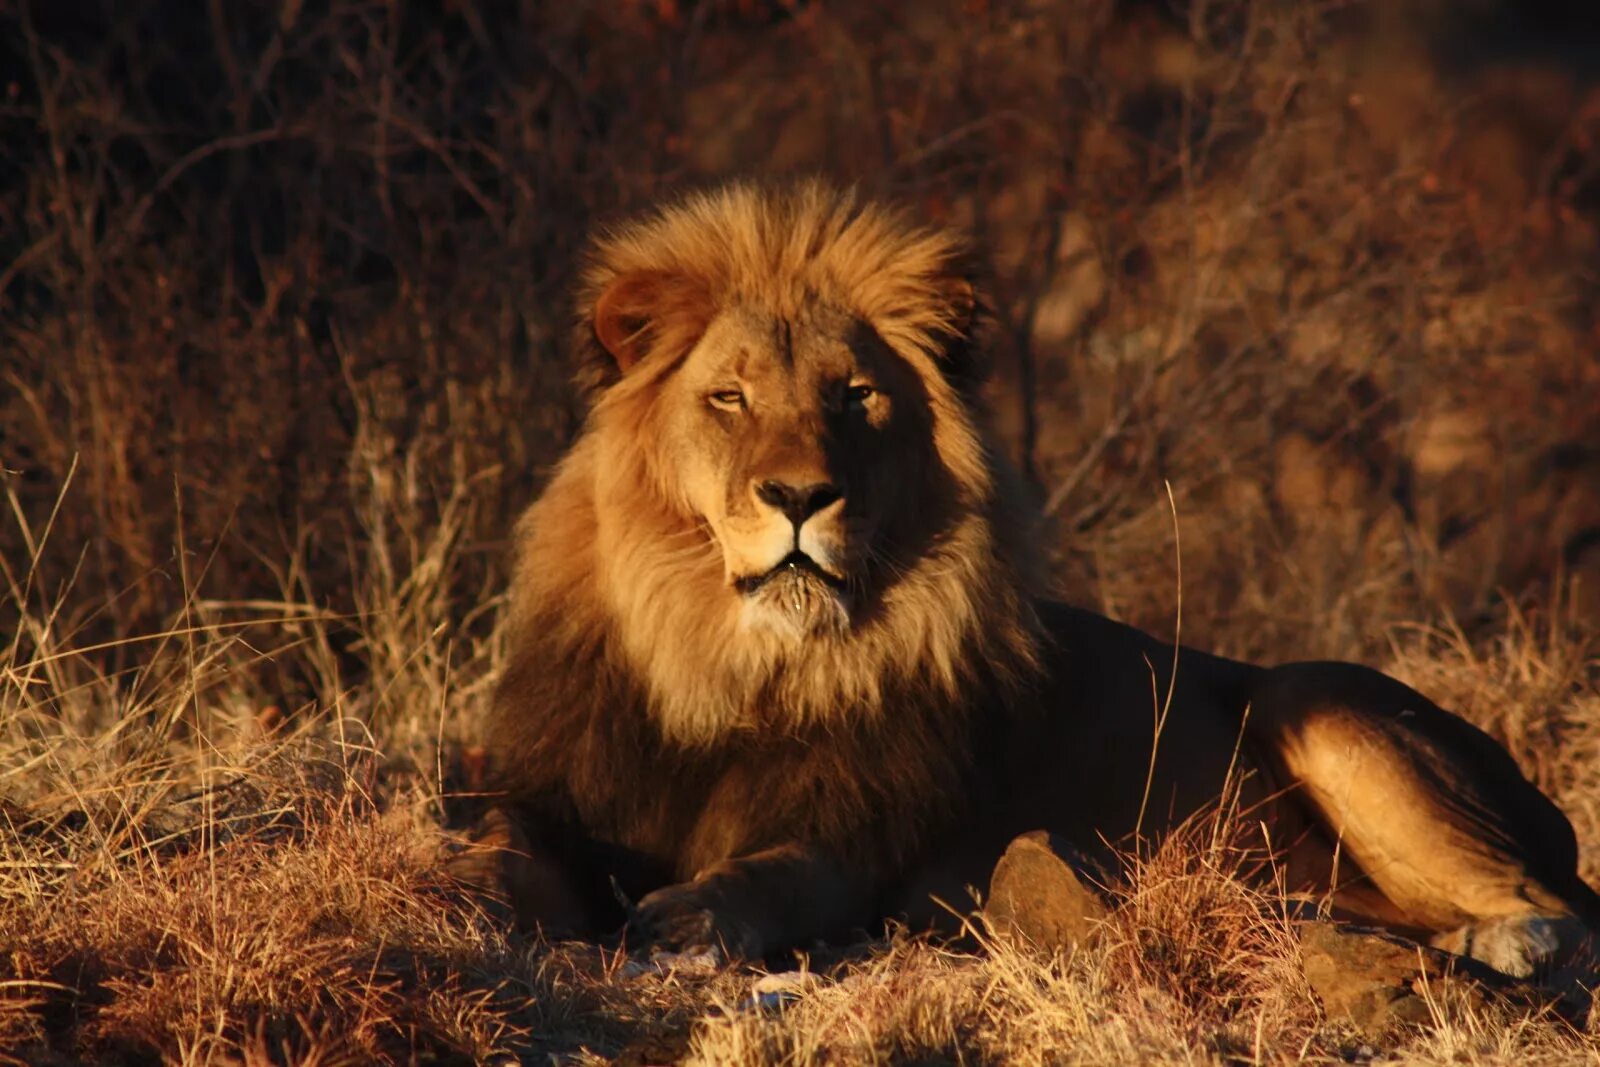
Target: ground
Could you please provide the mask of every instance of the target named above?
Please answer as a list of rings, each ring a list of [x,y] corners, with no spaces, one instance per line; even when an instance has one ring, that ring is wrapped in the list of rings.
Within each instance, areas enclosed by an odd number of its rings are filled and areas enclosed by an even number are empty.
[[[586,232],[677,187],[736,174],[822,172],[975,235],[992,294],[995,421],[1050,515],[1049,549],[1062,595],[1163,635],[1262,661],[1337,655],[1385,668],[1492,732],[1575,821],[1586,877],[1600,882],[1600,325],[1594,317],[1600,118],[1580,24],[1487,1],[1447,15],[1435,4],[1037,2],[456,4],[441,12],[333,0],[323,5],[40,5],[0,14],[0,936],[0,1057],[28,1063],[604,1060],[741,1062],[1600,1061],[1600,1039],[1547,1013],[1438,998],[1431,1022],[1376,1036],[1329,1019],[1305,982],[1281,901],[1237,878],[1227,817],[1130,849],[1104,935],[1070,958],[1021,952],[977,924],[967,944],[939,947],[901,933],[803,961],[826,978],[778,1008],[752,1005],[752,970],[660,972],[597,946],[530,943],[448,881],[442,863],[484,803],[476,724],[499,665],[508,532],[581,417],[566,381],[567,288]]]

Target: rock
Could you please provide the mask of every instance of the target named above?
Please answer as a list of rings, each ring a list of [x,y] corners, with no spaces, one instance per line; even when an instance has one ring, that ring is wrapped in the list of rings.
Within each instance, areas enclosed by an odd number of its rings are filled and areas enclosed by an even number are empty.
[[[752,995],[739,1005],[740,1010],[771,1011],[780,1010],[798,1001],[808,994],[827,985],[827,981],[814,972],[797,970],[763,975],[753,984]]]
[[[684,1062],[691,1050],[693,1035],[693,1026],[665,1024],[636,1038],[623,1048],[612,1061],[618,1067],[653,1067]]]
[[[984,914],[994,930],[1020,938],[1046,951],[1068,952],[1092,939],[1109,913],[1105,901],[1092,884],[1096,869],[1072,848],[1044,830],[1021,835],[1010,844],[993,871]]]
[[[647,977],[708,976],[723,968],[727,963],[718,952],[680,953],[659,951],[650,953],[646,958],[631,958],[623,962],[618,972],[624,979],[631,980]]]
[[[1365,1030],[1380,1031],[1404,1024],[1427,1023],[1434,1018],[1433,1004],[1448,1003],[1479,1007],[1499,998],[1531,1006],[1553,1002],[1557,995],[1508,977],[1476,961],[1374,929],[1322,921],[1304,921],[1296,924],[1305,976],[1329,1018],[1348,1021]]]

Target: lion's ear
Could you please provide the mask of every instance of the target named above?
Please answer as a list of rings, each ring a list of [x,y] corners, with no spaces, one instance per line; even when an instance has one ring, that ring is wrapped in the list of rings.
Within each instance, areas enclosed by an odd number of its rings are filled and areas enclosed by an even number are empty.
[[[615,361],[619,370],[625,372],[648,354],[652,319],[666,284],[666,277],[659,272],[638,272],[617,277],[602,291],[594,306],[592,317],[592,325],[596,339]]]
[[[707,301],[689,279],[666,271],[638,271],[620,275],[607,284],[594,304],[591,321],[594,338],[615,363],[615,371],[623,375],[647,357],[671,349],[676,355],[688,350],[703,331],[709,319]]]

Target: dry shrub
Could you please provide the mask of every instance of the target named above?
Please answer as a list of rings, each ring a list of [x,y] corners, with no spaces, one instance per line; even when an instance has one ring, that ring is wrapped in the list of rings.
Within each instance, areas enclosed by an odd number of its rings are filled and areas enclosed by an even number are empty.
[[[19,74],[0,122],[12,182],[0,184],[0,302],[0,429],[7,483],[37,528],[77,460],[47,564],[81,591],[66,620],[92,640],[158,629],[188,592],[172,571],[177,540],[208,558],[208,597],[310,601],[343,614],[373,599],[351,571],[392,535],[353,518],[372,496],[391,495],[414,528],[451,523],[462,544],[444,612],[463,620],[498,586],[505,533],[575,423],[563,357],[572,263],[590,225],[675,187],[739,173],[824,172],[971,230],[989,257],[997,312],[995,406],[1012,451],[1058,520],[1063,587],[1141,624],[1170,618],[1164,479],[1191,531],[1186,594],[1192,636],[1237,653],[1375,655],[1387,624],[1445,612],[1477,624],[1502,590],[1540,595],[1558,566],[1587,574],[1578,594],[1596,617],[1600,376],[1592,359],[1596,106],[1574,75],[1516,57],[1451,71],[1431,54],[1470,23],[1421,8],[1236,0],[1162,8],[1084,0],[858,5],[733,3],[425,9],[243,3],[192,14],[164,0],[80,24],[54,5],[27,5],[1,22],[0,53]],[[357,650],[344,675],[374,667]]]
[[[1128,996],[1156,996],[1199,1030],[1194,1036],[1219,1052],[1243,1054],[1266,1039],[1273,1048],[1302,1039],[1310,996],[1298,966],[1298,953],[1284,898],[1273,893],[1273,883],[1259,844],[1259,829],[1232,813],[1197,817],[1145,853],[1130,855],[1129,886],[1115,914],[1104,964],[1110,974],[1124,976]]]
[[[11,1040],[44,1038],[59,1051],[203,1063],[261,1046],[278,1058],[341,1062],[406,1061],[415,1053],[485,1056],[517,1033],[502,1011],[495,1010],[510,948],[441,878],[427,838],[394,817],[378,816],[355,792],[327,793],[307,788],[282,796],[287,774],[267,763],[254,773],[275,774],[281,807],[241,812],[226,794],[208,796],[197,824],[153,838],[148,824],[124,830],[79,811],[71,833],[12,822],[6,848],[8,875],[0,931],[14,979],[7,991]],[[16,874],[70,869],[71,880],[29,885]],[[280,831],[240,832],[240,815],[249,816]]]

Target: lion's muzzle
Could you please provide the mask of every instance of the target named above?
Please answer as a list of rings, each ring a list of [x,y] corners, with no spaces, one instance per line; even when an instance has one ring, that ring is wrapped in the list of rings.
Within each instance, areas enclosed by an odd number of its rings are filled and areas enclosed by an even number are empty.
[[[778,479],[765,479],[754,485],[753,493],[760,503],[781,513],[799,530],[811,516],[843,500],[843,492],[832,482],[815,482],[799,486]]]
[[[735,585],[740,592],[748,595],[756,593],[770,583],[781,579],[810,581],[815,580],[841,593],[845,592],[846,584],[843,578],[825,569],[803,552],[796,550],[788,555],[776,566],[764,573],[742,577],[736,580]]]
[[[849,628],[851,600],[842,567],[839,534],[845,503],[843,491],[833,480],[768,478],[752,480],[750,494],[756,517],[770,546],[763,561],[759,555],[749,561],[761,563],[777,558],[769,567],[736,577],[733,585],[745,598],[745,618],[750,625],[800,638],[823,632],[839,633]]]
[[[797,551],[766,573],[740,579],[736,585],[746,598],[746,619],[751,624],[800,637],[823,633],[841,633],[849,629],[851,597],[845,580],[825,570],[809,557]]]

